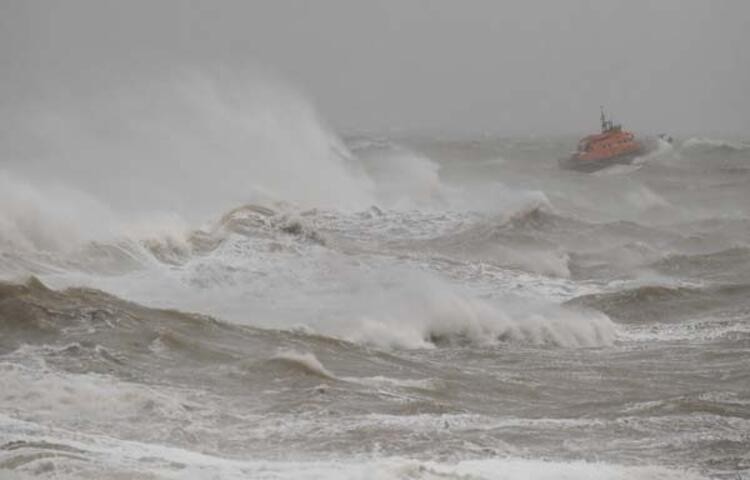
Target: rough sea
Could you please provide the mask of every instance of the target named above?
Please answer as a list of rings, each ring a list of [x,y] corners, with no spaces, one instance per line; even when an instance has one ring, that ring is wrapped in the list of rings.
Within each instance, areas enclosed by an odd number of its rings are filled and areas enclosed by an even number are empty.
[[[80,102],[72,100],[4,115],[0,172],[0,478],[91,479],[653,479],[750,478],[750,141],[711,135],[681,136],[633,162],[587,174],[559,169],[557,160],[575,148],[576,136],[430,135],[336,135],[307,103],[291,93],[264,86],[243,97],[230,87],[195,79]]]

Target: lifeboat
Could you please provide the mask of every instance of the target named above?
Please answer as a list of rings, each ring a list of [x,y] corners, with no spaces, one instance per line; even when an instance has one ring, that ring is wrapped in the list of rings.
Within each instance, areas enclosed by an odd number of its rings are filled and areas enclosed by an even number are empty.
[[[601,133],[587,136],[581,139],[578,143],[577,150],[568,157],[560,160],[560,167],[587,172],[592,172],[616,164],[626,164],[631,163],[633,159],[645,153],[645,146],[636,139],[633,133],[623,130],[621,125],[617,125],[607,119],[602,107],[601,114]]]

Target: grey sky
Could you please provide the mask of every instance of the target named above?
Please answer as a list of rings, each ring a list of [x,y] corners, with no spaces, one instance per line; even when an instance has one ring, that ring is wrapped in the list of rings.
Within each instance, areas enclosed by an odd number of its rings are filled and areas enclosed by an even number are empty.
[[[60,1],[0,0],[0,91],[5,101],[41,98],[64,85],[82,85],[89,89],[109,80],[127,81],[152,69],[187,66],[241,68],[258,64],[277,73],[312,97],[324,117],[342,131],[398,131],[405,130],[500,134],[578,132],[597,127],[598,105],[603,104],[630,127],[640,131],[746,134],[750,131],[750,2],[713,0],[605,1],[449,1],[379,0],[257,1]]]

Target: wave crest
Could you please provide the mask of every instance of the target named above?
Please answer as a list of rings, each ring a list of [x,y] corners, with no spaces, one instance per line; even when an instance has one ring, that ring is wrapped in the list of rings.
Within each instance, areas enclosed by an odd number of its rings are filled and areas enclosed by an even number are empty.
[[[398,291],[378,295],[379,307],[372,312],[362,315],[356,323],[356,328],[345,333],[345,337],[357,342],[371,344],[387,348],[431,348],[448,345],[496,345],[504,343],[531,345],[548,345],[562,347],[592,347],[610,345],[614,342],[616,335],[615,325],[606,315],[592,310],[564,308],[553,305],[528,306],[508,305],[505,310],[499,303],[463,295],[434,279],[414,279],[414,283],[399,286]]]
[[[618,320],[636,323],[645,323],[662,320],[666,318],[676,321],[687,316],[693,316],[719,308],[723,308],[728,304],[738,306],[747,305],[750,297],[750,284],[728,284],[724,285],[700,287],[649,285],[608,293],[585,295],[573,299],[569,303],[575,305],[585,305],[602,311]]]
[[[330,380],[336,379],[336,376],[326,369],[314,354],[310,353],[301,353],[291,350],[280,351],[265,363],[272,365],[279,366],[291,371]]]
[[[691,137],[683,142],[681,146],[683,150],[697,150],[707,152],[711,151],[716,152],[740,152],[750,150],[750,145],[743,142],[738,142],[720,139],[715,139],[703,137]]]

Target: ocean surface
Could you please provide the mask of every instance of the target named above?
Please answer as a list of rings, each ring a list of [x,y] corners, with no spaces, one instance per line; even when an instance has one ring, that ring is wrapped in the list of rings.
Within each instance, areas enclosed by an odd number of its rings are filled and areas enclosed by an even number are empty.
[[[561,170],[556,161],[574,148],[576,137],[336,136],[307,105],[285,95],[257,115],[200,84],[188,94],[132,107],[133,103],[28,113],[0,138],[4,156],[0,163],[0,478],[171,479],[750,479],[750,141],[703,136],[679,138],[634,161],[589,174]]]

